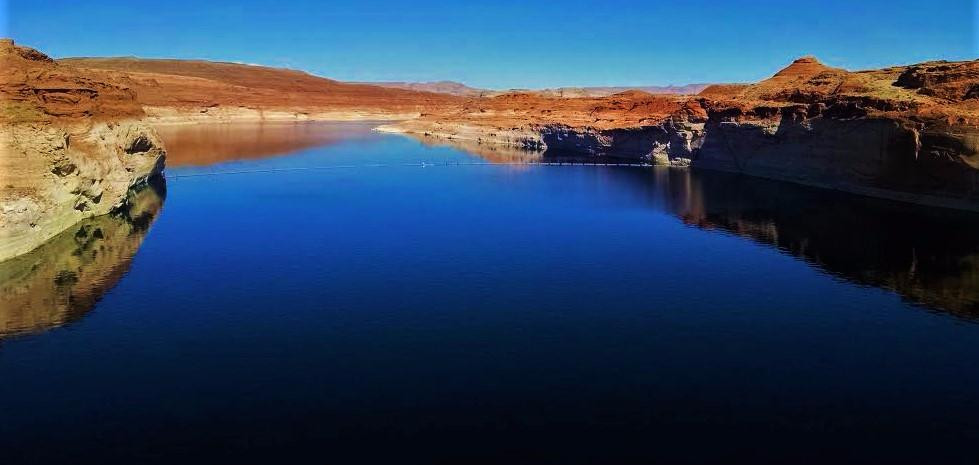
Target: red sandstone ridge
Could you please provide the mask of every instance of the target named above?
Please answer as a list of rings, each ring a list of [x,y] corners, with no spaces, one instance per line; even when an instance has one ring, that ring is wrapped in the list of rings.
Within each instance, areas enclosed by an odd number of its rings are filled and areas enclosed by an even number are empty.
[[[943,119],[952,124],[976,125],[979,121],[979,61],[951,62],[930,62],[914,65],[853,72],[823,65],[811,56],[797,60],[770,78],[749,86],[712,96],[705,94],[714,109],[726,108],[729,112],[735,108],[756,115],[767,112],[776,117],[791,108],[796,112],[804,110],[808,117],[816,116],[826,108],[833,112],[845,112],[853,116],[880,117],[885,116],[916,124],[933,123]],[[771,109],[786,108],[773,113]]]
[[[699,96],[715,99],[733,97],[737,95],[751,85],[749,84],[714,84],[706,87],[697,94]]]
[[[452,121],[469,124],[493,126],[502,129],[528,125],[561,124],[571,126],[585,126],[599,128],[637,127],[646,124],[654,124],[673,114],[682,114],[691,118],[706,117],[705,113],[696,100],[678,96],[649,94],[641,91],[632,90],[600,98],[566,98],[542,96],[534,93],[509,93],[491,97],[467,99],[460,107],[448,107],[445,111],[435,112],[423,116],[422,121]]]
[[[966,62],[960,62],[934,61],[908,67],[900,74],[894,84],[900,87],[914,90],[919,94],[947,100],[954,102],[979,101],[979,65],[976,61]]]
[[[457,103],[461,99],[450,95],[360,84],[345,83],[294,70],[242,64],[193,60],[169,60],[128,58],[71,58],[58,61],[102,73],[105,78],[124,83],[133,89],[151,117],[180,119],[213,117],[235,119],[349,119],[361,117],[402,118],[414,116],[427,110]]]
[[[143,112],[135,97],[135,92],[126,86],[101,80],[98,73],[89,72],[73,67],[59,64],[45,55],[33,49],[15,45],[11,39],[2,39],[0,43],[0,97],[3,103],[3,112],[0,117],[4,123],[16,123],[68,118],[83,119],[101,119],[137,118],[143,116]]]
[[[805,79],[826,71],[838,71],[839,69],[829,67],[823,64],[815,56],[806,56],[794,60],[790,65],[776,73],[773,78],[793,79],[800,78]]]

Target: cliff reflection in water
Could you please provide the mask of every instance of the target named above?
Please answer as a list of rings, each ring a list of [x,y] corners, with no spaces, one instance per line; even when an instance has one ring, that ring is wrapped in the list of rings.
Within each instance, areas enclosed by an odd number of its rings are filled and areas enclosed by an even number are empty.
[[[524,163],[531,163],[544,161],[544,152],[513,147],[505,145],[464,140],[447,140],[443,138],[414,134],[406,134],[427,147],[449,147],[467,152],[493,164]]]
[[[40,332],[78,320],[93,308],[101,296],[115,285],[127,271],[132,259],[161,208],[166,193],[163,178],[157,178],[148,187],[130,194],[130,208],[126,211],[85,220],[70,228],[28,254],[0,263],[0,339],[21,334]]]
[[[628,175],[641,189],[652,190],[646,198],[656,198],[659,205],[686,223],[700,228],[721,230],[765,244],[804,260],[811,265],[851,282],[891,290],[913,303],[971,320],[979,320],[979,216],[971,213],[910,205],[734,174],[665,168],[630,171]]]
[[[172,124],[160,125],[155,128],[167,147],[167,167],[200,166],[230,161],[258,159],[285,155],[308,148],[334,144],[371,136],[373,124],[361,122],[342,123],[332,122],[234,122],[230,123],[190,124]]]
[[[649,168],[610,168],[616,171],[596,171],[616,176],[614,182],[631,182],[650,207],[668,212],[687,224],[703,229],[724,231],[776,248],[835,276],[856,284],[892,290],[911,303],[979,322],[979,214],[913,205],[743,175],[715,171],[653,167]],[[509,155],[501,157],[478,146],[452,141],[442,142],[497,164],[515,161],[535,161],[552,154],[512,149],[498,149]]]

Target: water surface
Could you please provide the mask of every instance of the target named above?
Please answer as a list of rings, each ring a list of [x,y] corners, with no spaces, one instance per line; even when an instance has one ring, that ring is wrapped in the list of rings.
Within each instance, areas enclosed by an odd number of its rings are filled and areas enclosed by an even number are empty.
[[[442,166],[438,162],[482,160],[481,153],[370,132],[370,126],[345,124],[271,128],[249,140],[274,157],[214,148],[216,164],[198,164],[189,152],[170,155],[188,161],[170,169],[162,212],[139,222],[116,221],[124,239],[64,239],[115,252],[94,266],[78,263],[91,246],[56,246],[34,261],[54,264],[33,273],[8,271],[1,315],[20,315],[8,295],[27,295],[34,315],[69,307],[65,317],[9,317],[0,339],[0,446],[7,464],[76,461],[282,461],[311,455],[330,462],[483,463],[811,462],[975,463],[979,438],[979,277],[979,223],[974,215],[924,209],[739,176],[695,171],[627,167],[476,165]],[[196,128],[186,147],[240,145]],[[490,149],[482,155],[497,163],[522,158]],[[215,133],[241,134],[244,129],[223,127]]]

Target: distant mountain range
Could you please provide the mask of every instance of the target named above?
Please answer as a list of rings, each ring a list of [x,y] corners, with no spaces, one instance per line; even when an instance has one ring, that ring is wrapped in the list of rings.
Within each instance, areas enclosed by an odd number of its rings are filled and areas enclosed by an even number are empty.
[[[470,87],[462,83],[451,81],[411,82],[404,82],[393,81],[389,82],[350,82],[354,84],[370,85],[382,87],[425,92],[429,92],[467,97],[491,96],[501,93],[497,91]]]
[[[678,86],[617,86],[595,87],[565,87],[542,89],[518,89],[498,90],[475,88],[455,81],[436,81],[432,82],[359,82],[355,84],[365,84],[391,88],[447,94],[465,97],[494,96],[509,93],[530,93],[548,97],[603,97],[630,90],[637,90],[653,94],[665,94],[688,95],[696,94],[712,84],[707,83],[693,84]]]

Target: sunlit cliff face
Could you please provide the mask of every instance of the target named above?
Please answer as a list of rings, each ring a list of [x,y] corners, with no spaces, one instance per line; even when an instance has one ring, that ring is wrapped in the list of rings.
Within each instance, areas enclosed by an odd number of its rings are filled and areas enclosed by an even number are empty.
[[[131,207],[126,211],[83,220],[33,251],[0,264],[0,340],[21,334],[36,333],[70,323],[82,317],[93,308],[100,297],[117,283],[127,271],[133,257],[162,206],[165,190],[162,179],[157,178],[150,186],[129,194]]]

